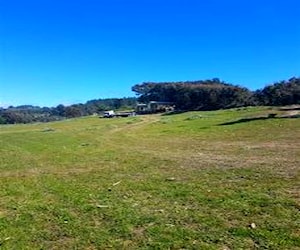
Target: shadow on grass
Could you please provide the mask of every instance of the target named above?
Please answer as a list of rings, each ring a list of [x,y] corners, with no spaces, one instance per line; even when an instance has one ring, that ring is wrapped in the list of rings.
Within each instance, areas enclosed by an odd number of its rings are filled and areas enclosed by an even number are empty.
[[[276,114],[270,114],[266,117],[267,116],[261,117],[243,118],[235,121],[227,122],[219,124],[218,126],[223,126],[236,124],[240,123],[244,123],[254,121],[261,120],[278,119],[287,119],[296,118],[300,118],[300,114],[276,117]]]

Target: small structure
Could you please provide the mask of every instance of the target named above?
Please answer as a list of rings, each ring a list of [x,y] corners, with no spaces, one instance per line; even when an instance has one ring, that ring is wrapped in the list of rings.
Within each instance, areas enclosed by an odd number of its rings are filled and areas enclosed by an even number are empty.
[[[140,114],[147,113],[148,111],[148,105],[143,103],[139,103],[137,104],[135,109],[136,113]]]
[[[174,107],[174,103],[170,102],[152,101],[151,100],[148,104],[142,103],[137,104],[136,109],[136,113],[138,114],[142,114],[157,113],[173,111],[175,106]]]
[[[110,111],[105,111],[103,114],[102,118],[107,118],[120,117],[124,117],[135,116],[135,112],[134,111],[130,112],[122,111],[124,112],[114,112],[114,110],[108,110]]]
[[[110,111],[105,111],[103,114],[103,118],[111,118],[115,116],[115,114],[114,110],[108,110]]]

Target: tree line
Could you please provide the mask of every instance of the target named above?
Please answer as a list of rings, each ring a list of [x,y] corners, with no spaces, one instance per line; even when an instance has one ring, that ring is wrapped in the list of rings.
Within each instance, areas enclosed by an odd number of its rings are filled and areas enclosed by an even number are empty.
[[[55,107],[41,107],[37,106],[25,105],[15,107],[11,106],[5,109],[0,107],[0,124],[30,123],[35,122],[45,122],[56,121],[68,118],[73,118],[82,116],[86,116],[96,114],[106,110],[122,110],[133,109],[136,104],[136,97],[127,97],[125,98],[119,98],[97,99],[92,100],[88,101],[84,104],[77,104],[66,106],[61,104]]]
[[[260,90],[252,91],[244,87],[239,86],[224,82],[217,78],[209,80],[178,82],[163,82],[159,83],[149,82],[134,85],[132,89],[138,96],[138,101],[144,103],[151,101],[159,101],[172,102],[176,107],[176,109],[184,111],[195,110],[212,110],[223,109],[247,106],[254,106],[265,105],[270,106],[283,105],[300,104],[300,78],[295,78],[295,77],[285,81],[277,82],[271,85],[267,86]]]
[[[183,111],[196,110],[212,110],[232,108],[247,106],[258,106],[262,105],[271,106],[276,106],[296,104],[300,104],[300,78],[294,77],[288,80],[277,82],[255,91],[251,91],[247,88],[224,82],[217,78],[206,80],[178,82],[146,82],[134,85],[131,90],[136,93],[137,97],[99,99],[91,100],[83,104],[76,104],[68,106],[60,105],[51,108],[26,105],[16,107],[0,108],[0,124],[28,123],[35,122],[46,122],[89,115],[96,114],[105,110],[123,110],[134,109],[137,102],[144,103],[151,101],[157,101],[170,102],[174,104],[177,110]]]

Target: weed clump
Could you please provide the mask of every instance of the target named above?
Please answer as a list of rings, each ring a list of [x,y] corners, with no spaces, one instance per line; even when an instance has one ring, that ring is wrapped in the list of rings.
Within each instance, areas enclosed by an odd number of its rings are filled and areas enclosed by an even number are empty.
[[[45,128],[41,131],[44,132],[53,132],[56,130],[52,128]]]
[[[162,124],[168,124],[172,122],[172,120],[170,119],[163,118],[165,119],[161,119],[160,122]]]
[[[201,115],[193,115],[188,117],[184,120],[190,121],[188,120],[194,120],[203,118],[203,116]]]

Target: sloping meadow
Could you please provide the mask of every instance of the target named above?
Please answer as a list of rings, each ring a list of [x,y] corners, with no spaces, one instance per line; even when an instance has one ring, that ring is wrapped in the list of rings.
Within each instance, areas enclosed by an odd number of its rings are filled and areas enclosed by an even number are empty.
[[[287,116],[284,110],[265,108],[246,108],[206,112],[192,112],[164,115],[149,115],[124,118],[100,119],[96,117],[81,118],[43,124],[19,125],[0,126],[0,249],[162,249],[300,249],[300,149],[300,119]]]

